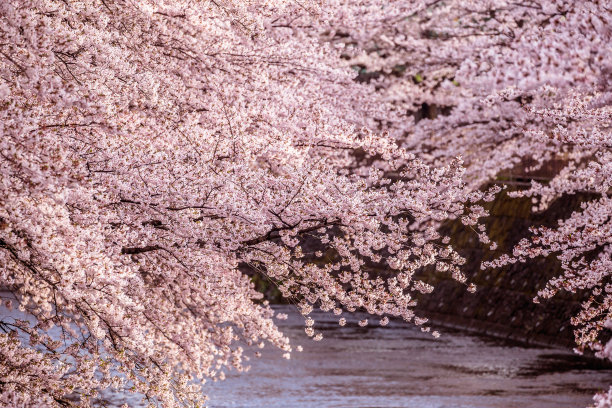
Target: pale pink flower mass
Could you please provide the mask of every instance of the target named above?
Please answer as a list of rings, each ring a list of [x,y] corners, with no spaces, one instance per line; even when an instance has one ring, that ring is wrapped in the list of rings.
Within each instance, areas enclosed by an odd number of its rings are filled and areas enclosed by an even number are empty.
[[[0,0],[0,282],[6,309],[17,308],[32,320],[0,316],[0,406],[62,407],[69,398],[90,407],[103,389],[137,393],[164,407],[204,406],[206,398],[199,386],[205,379],[223,379],[228,368],[242,369],[259,344],[271,344],[288,360],[294,348],[273,320],[288,318],[273,311],[244,270],[257,271],[298,304],[308,337],[322,341],[309,315],[315,306],[336,315],[363,309],[387,325],[389,317],[424,325],[428,319],[414,316],[415,293],[433,296],[434,286],[412,276],[430,266],[479,295],[464,273],[466,261],[437,227],[446,220],[460,220],[482,244],[495,251],[482,220],[488,214],[482,204],[493,200],[502,187],[482,188],[498,174],[528,160],[535,169],[554,159],[564,163],[552,180],[511,194],[532,197],[535,211],[541,211],[562,195],[589,192],[592,198],[553,228],[536,228],[509,253],[481,266],[486,269],[550,254],[560,261],[563,273],[540,290],[539,299],[584,288],[590,295],[575,319],[577,345],[611,359],[612,349],[600,336],[612,318],[612,42],[612,13],[608,0],[564,1],[447,0],[324,0],[303,3],[280,0],[161,1],[133,2],[114,1]],[[383,279],[367,272],[369,263],[381,264],[388,271]],[[612,407],[611,392],[596,396],[596,407]],[[428,117],[414,121],[414,111],[429,109]]]

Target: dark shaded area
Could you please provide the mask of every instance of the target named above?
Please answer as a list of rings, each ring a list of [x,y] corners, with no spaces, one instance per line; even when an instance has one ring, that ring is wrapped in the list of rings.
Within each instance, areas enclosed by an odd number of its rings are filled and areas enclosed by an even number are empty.
[[[427,269],[418,277],[434,285],[435,289],[432,294],[419,296],[417,310],[443,325],[466,328],[479,332],[521,341],[549,344],[574,345],[573,330],[569,319],[580,310],[580,302],[584,295],[561,292],[551,299],[543,300],[539,305],[532,302],[538,291],[543,288],[548,280],[562,273],[559,264],[553,257],[532,259],[524,263],[517,263],[498,269],[480,270],[481,261],[493,260],[504,253],[511,253],[512,249],[521,239],[529,236],[529,226],[542,226],[555,227],[559,219],[565,218],[580,207],[581,202],[595,198],[595,195],[586,193],[564,196],[556,200],[545,212],[531,213],[532,204],[530,198],[511,198],[506,194],[509,189],[500,193],[495,201],[484,205],[489,209],[491,216],[484,220],[491,239],[498,243],[498,249],[492,252],[478,242],[477,234],[463,226],[459,221],[449,222],[443,225],[442,232],[450,235],[453,246],[467,261],[463,268],[469,280],[478,286],[477,292],[472,294],[446,274]]]
[[[545,373],[562,373],[577,370],[605,370],[609,371],[612,366],[608,361],[592,357],[582,356],[575,354],[572,355],[556,353],[540,354],[537,359],[522,367],[518,375],[524,377],[536,377]]]

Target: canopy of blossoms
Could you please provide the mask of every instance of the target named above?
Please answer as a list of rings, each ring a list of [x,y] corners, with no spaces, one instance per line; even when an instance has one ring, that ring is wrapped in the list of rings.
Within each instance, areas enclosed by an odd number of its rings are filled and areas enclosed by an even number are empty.
[[[413,292],[431,292],[431,286],[411,278],[421,267],[433,265],[465,284],[461,258],[436,230],[440,222],[459,217],[489,243],[478,218],[487,215],[478,202],[490,200],[499,189],[479,190],[485,182],[529,157],[538,165],[560,156],[567,165],[552,181],[515,194],[533,196],[538,210],[560,195],[590,190],[599,196],[553,229],[537,229],[510,254],[485,267],[553,253],[562,262],[564,275],[542,290],[541,298],[563,290],[589,289],[593,295],[576,318],[578,343],[609,357],[612,346],[601,345],[597,335],[610,320],[612,251],[611,188],[612,13],[606,1],[390,1],[239,1],[7,0],[0,3],[0,281],[6,306],[18,308],[23,318],[0,316],[0,404],[11,406],[61,406],[74,401],[84,406],[92,404],[100,390],[110,388],[142,394],[151,404],[172,407],[205,403],[198,380],[223,377],[228,367],[244,368],[246,346],[269,343],[289,354],[293,347],[274,325],[274,315],[243,271],[247,266],[269,278],[308,315],[313,306],[338,314],[361,308],[385,321],[392,315],[421,325],[427,320],[414,316]],[[442,115],[415,122],[411,114],[424,104],[439,107]],[[388,279],[367,275],[367,263],[383,263],[391,272]],[[373,76],[369,83],[355,82],[351,65]],[[307,318],[305,331],[316,340],[321,338]]]
[[[415,269],[435,263],[462,282],[466,281],[458,266],[464,262],[435,230],[436,221],[462,216],[472,225],[483,213],[481,207],[463,204],[483,197],[464,188],[460,160],[432,169],[384,135],[377,136],[365,127],[385,110],[370,96],[373,88],[353,82],[351,71],[339,67],[339,51],[308,31],[291,27],[293,14],[317,23],[325,16],[316,8],[304,10],[291,2],[79,1],[19,0],[0,3],[0,279],[7,307],[16,307],[29,318],[2,317],[0,324],[0,397],[3,405],[61,406],[71,400],[88,406],[102,389],[111,388],[141,393],[151,403],[170,407],[203,403],[200,387],[192,381],[223,376],[227,367],[243,368],[243,346],[268,342],[288,353],[293,349],[273,323],[273,311],[258,301],[261,297],[238,266],[250,265],[277,283],[284,295],[296,297],[305,316],[314,304],[336,313],[364,308],[371,314],[414,319],[412,291],[428,292],[432,287],[411,279]],[[388,280],[368,276],[363,267],[365,261],[382,261],[396,273]],[[305,240],[327,252],[304,253],[300,244]],[[307,328],[316,341],[322,336]]]

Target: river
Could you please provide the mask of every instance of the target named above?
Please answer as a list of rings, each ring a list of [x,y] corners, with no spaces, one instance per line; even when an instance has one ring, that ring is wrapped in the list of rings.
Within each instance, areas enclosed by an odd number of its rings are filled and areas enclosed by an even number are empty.
[[[282,359],[280,351],[264,348],[261,358],[252,360],[250,372],[228,374],[228,379],[205,386],[211,408],[311,408],[511,408],[542,408],[585,407],[591,403],[593,394],[612,385],[612,371],[581,357],[566,349],[555,347],[527,347],[488,337],[477,336],[454,330],[441,329],[442,336],[437,339],[411,325],[391,321],[387,327],[371,326],[362,328],[357,325],[360,315],[347,316],[348,324],[340,328],[335,317],[319,312],[313,313],[315,328],[323,332],[325,338],[319,342],[311,341],[304,333],[304,320],[291,306],[277,306],[290,317],[278,323],[295,345],[302,344],[305,351],[292,353],[291,360]]]

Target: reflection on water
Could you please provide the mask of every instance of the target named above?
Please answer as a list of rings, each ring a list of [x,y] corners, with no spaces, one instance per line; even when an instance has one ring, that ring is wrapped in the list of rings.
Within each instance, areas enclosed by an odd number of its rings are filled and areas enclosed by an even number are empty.
[[[210,407],[271,408],[349,407],[354,408],[475,408],[512,407],[541,408],[586,407],[595,392],[607,388],[612,382],[612,371],[574,355],[571,351],[557,348],[523,347],[452,331],[444,331],[442,337],[436,339],[413,326],[392,322],[386,327],[359,327],[356,322],[363,316],[353,315],[346,327],[338,326],[332,315],[314,312],[315,327],[325,334],[322,342],[314,342],[305,337],[303,319],[290,306],[279,306],[282,312],[289,313],[289,319],[278,323],[295,345],[304,345],[303,353],[294,352],[290,361],[282,359],[279,351],[265,348],[261,358],[252,360],[252,369],[247,373],[230,373],[225,381],[210,384],[206,386]]]

